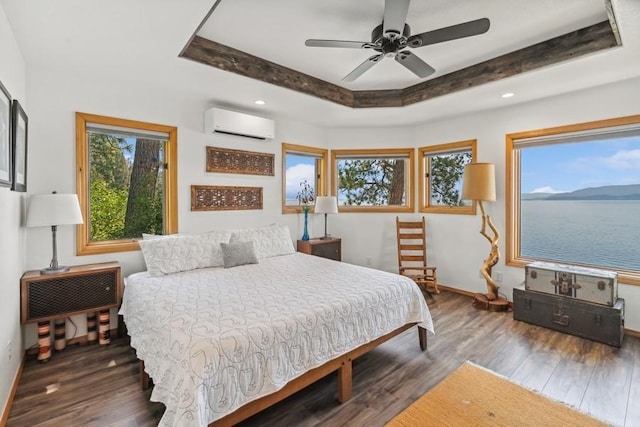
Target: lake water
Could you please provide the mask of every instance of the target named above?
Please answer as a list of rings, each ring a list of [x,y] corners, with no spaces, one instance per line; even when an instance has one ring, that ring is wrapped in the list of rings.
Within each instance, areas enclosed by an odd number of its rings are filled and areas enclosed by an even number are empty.
[[[640,201],[521,201],[521,256],[550,259],[560,262],[588,264],[608,268],[640,270]]]

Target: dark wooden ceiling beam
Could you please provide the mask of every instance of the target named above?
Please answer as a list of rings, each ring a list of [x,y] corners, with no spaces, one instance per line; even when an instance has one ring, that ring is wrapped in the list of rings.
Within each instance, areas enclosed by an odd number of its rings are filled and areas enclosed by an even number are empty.
[[[610,14],[608,20],[501,56],[403,89],[360,91],[353,91],[221,44],[195,35],[179,56],[227,71],[232,72],[353,108],[401,107],[495,81],[578,57],[614,47],[620,46],[610,21],[614,17]]]
[[[394,90],[379,90],[357,91],[353,91],[353,103],[350,107],[357,108],[368,108],[391,107],[400,107],[404,106],[403,89],[398,89]]]
[[[403,90],[403,105],[408,105],[513,76],[518,74],[554,64],[581,56],[617,46],[617,42],[608,20],[599,23],[498,57],[409,87]]]
[[[225,45],[197,36],[195,36],[180,54],[180,56],[189,59],[224,70],[293,90],[340,104],[349,106],[353,106],[353,95],[350,90],[252,55]]]

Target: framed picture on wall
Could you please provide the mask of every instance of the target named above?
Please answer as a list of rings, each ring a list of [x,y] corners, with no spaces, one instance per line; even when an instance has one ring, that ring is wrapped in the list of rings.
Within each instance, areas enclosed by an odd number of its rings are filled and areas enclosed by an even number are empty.
[[[27,150],[28,128],[28,118],[24,110],[18,101],[14,99],[12,109],[12,133],[11,131],[12,147],[12,190],[22,192],[26,192],[27,188]]]
[[[0,187],[11,187],[12,172],[11,167],[12,162],[11,147],[11,103],[12,99],[9,93],[0,81]]]

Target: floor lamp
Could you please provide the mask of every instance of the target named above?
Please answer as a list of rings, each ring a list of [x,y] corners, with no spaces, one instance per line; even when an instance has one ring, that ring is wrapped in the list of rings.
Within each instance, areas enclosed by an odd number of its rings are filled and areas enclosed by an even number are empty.
[[[490,216],[486,214],[483,204],[484,201],[496,201],[495,176],[495,165],[488,163],[470,163],[465,166],[462,191],[462,199],[476,201],[480,207],[482,215],[482,225],[480,234],[488,240],[491,245],[490,253],[483,263],[481,273],[487,283],[487,294],[474,294],[474,307],[491,311],[507,311],[509,307],[507,299],[498,294],[498,287],[492,277],[492,267],[497,264],[500,257],[498,244],[499,232],[491,220]]]

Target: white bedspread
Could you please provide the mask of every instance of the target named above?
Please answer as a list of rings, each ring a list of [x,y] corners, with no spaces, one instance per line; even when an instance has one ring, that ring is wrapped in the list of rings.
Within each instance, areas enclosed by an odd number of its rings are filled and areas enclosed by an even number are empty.
[[[313,368],[410,322],[419,322],[433,333],[432,319],[423,296],[415,283],[402,276],[298,253],[259,260],[259,264],[228,268],[202,269],[151,278],[145,271],[127,277],[121,310],[134,348],[154,382],[151,400],[163,402],[167,407],[160,426],[203,426],[235,410],[244,404],[282,388],[286,383]]]

